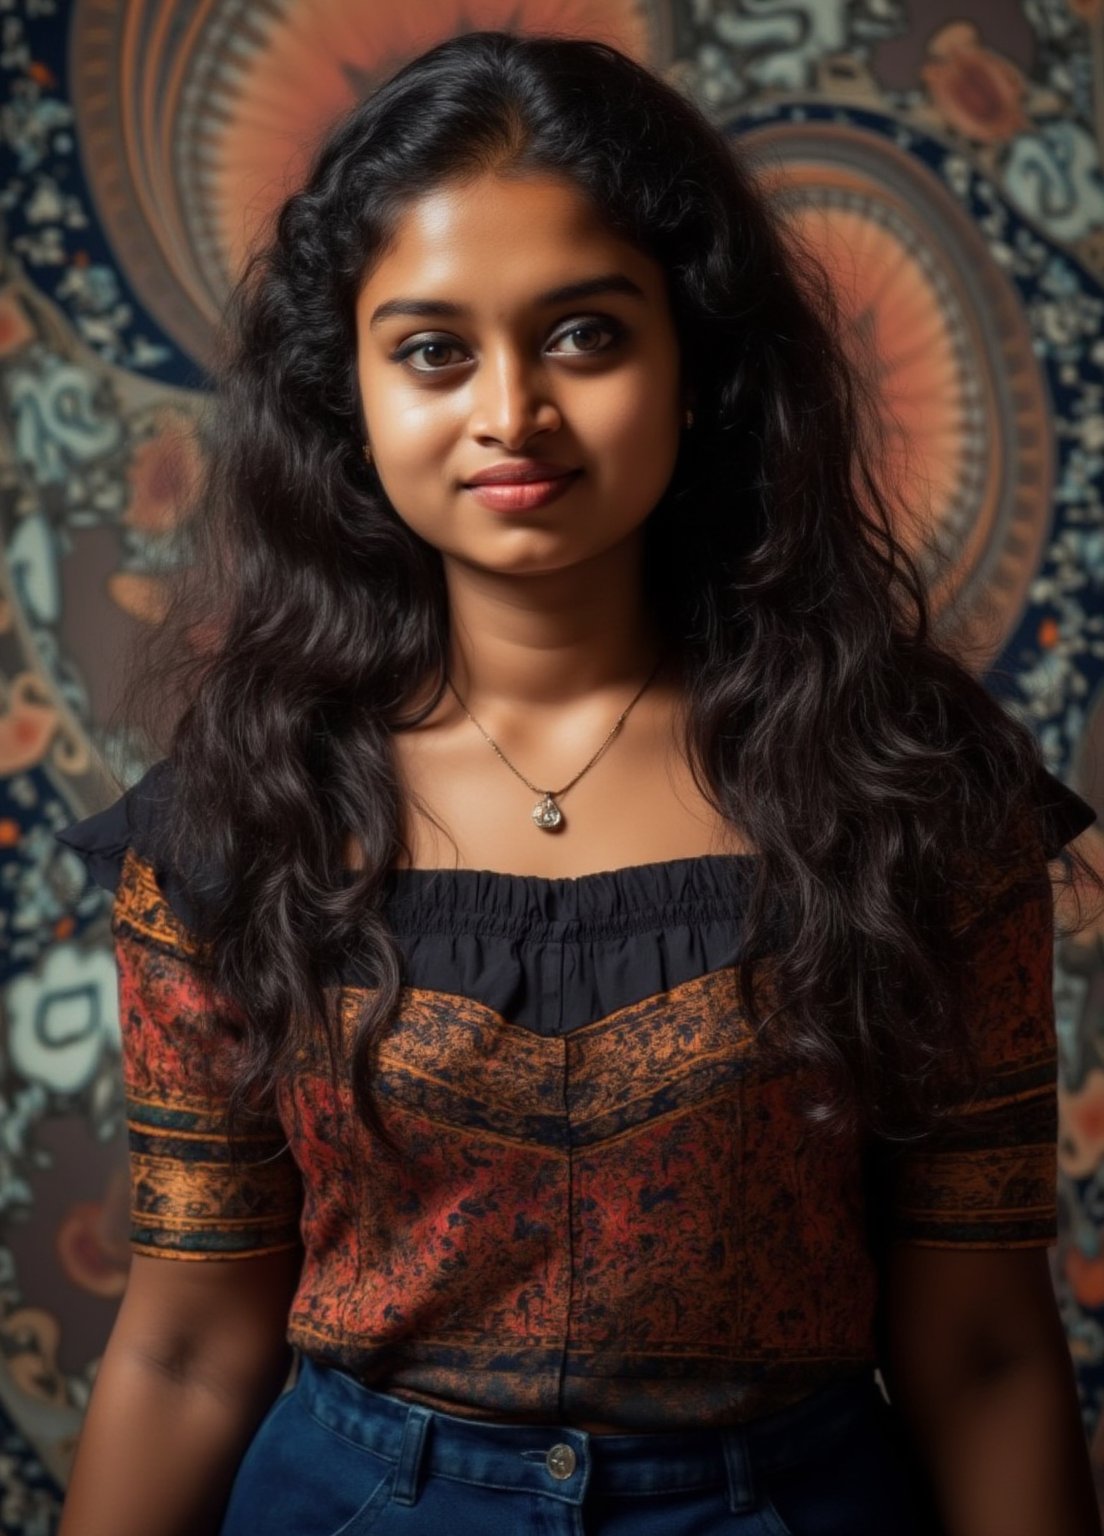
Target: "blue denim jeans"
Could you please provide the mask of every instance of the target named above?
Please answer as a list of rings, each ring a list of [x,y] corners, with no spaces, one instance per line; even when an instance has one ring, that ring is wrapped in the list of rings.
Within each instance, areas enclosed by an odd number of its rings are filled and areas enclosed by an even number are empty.
[[[780,1412],[722,1429],[599,1435],[568,1426],[483,1422],[439,1412],[365,1387],[348,1374],[301,1357],[296,1383],[269,1407],[236,1474],[219,1536],[671,1536],[942,1536],[897,1418],[871,1372],[839,1381]]]

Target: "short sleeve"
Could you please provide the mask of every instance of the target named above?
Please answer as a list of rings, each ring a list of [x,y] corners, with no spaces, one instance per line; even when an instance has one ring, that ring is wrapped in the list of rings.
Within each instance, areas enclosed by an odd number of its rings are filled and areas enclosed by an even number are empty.
[[[895,1172],[888,1215],[890,1236],[926,1246],[973,1249],[1047,1247],[1058,1241],[1058,1060],[1053,987],[1055,905],[1047,864],[1070,841],[1097,818],[1091,806],[1048,774],[1040,786],[1047,829],[1020,866],[1005,873],[995,889],[988,888],[961,932],[968,956],[964,1020],[978,1040],[980,1089],[970,1099],[954,1104],[955,1116],[927,1138],[894,1153]]]
[[[111,924],[118,978],[122,1062],[130,1172],[130,1247],[137,1253],[184,1260],[245,1258],[297,1247],[302,1199],[301,1177],[277,1111],[245,1117],[238,1132],[239,1161],[231,1165],[225,1106],[238,1069],[242,1033],[240,1016],[232,1005],[210,1001],[196,968],[196,938],[167,898],[152,861],[135,843],[135,794],[127,805],[116,804],[58,835],[79,853],[98,882],[115,893]]]
[[[161,759],[152,764],[133,786],[102,810],[75,822],[55,834],[56,841],[72,849],[81,859],[97,884],[113,893],[117,891],[126,855],[131,848],[151,863],[169,905],[186,925],[196,928],[198,919],[190,904],[184,882],[178,879],[171,863],[164,857],[162,833],[173,812],[173,768],[169,759]],[[201,854],[196,859],[198,875],[203,882],[218,880],[214,866],[207,866]]]
[[[1090,804],[1052,773],[1042,769],[1037,776],[1036,797],[1045,822],[1044,845],[1045,858],[1049,861],[1057,857],[1064,846],[1071,842],[1097,820],[1097,813]]]

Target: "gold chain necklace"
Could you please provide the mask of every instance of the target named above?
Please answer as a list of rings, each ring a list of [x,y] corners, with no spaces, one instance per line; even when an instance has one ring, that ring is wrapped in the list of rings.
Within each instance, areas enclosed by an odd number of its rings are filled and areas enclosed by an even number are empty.
[[[535,793],[541,796],[531,813],[535,825],[542,830],[551,831],[561,826],[564,818],[557,801],[594,765],[616,735],[630,711],[657,674],[666,658],[664,653],[637,693],[622,713],[597,751],[578,774],[559,790],[545,790],[530,782],[511,762],[466,707],[450,679],[446,679],[450,688],[468,717],[507,766]]]

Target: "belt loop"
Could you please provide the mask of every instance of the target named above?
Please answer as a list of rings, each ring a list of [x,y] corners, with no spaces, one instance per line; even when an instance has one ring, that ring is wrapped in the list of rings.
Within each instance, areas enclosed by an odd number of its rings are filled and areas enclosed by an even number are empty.
[[[751,1451],[746,1434],[740,1426],[732,1426],[721,1430],[729,1490],[729,1510],[735,1514],[757,1507],[757,1493]]]
[[[418,1479],[425,1442],[426,1431],[431,1414],[430,1410],[421,1405],[409,1403],[391,1497],[400,1504],[411,1505],[417,1500]]]

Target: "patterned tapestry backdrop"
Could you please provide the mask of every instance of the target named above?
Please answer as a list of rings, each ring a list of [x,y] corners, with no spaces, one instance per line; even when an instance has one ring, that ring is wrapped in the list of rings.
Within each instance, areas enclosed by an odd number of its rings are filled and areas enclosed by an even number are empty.
[[[311,142],[327,122],[403,59],[463,27],[506,26],[605,37],[667,74],[745,144],[836,275],[850,320],[876,353],[909,467],[925,484],[929,514],[908,536],[917,549],[949,555],[934,583],[942,625],[985,621],[986,672],[1038,731],[1051,768],[1104,810],[1104,784],[1090,772],[1104,745],[1104,177],[1104,0],[502,0],[397,4],[383,0],[0,0],[0,503],[4,558],[0,568],[0,925],[0,1532],[44,1536],[54,1528],[79,1423],[127,1273],[127,1200],[116,989],[106,897],[52,833],[113,797],[103,761],[130,783],[148,766],[122,726],[108,730],[120,643],[160,613],[164,542],[191,469],[185,428],[202,396],[213,320],[254,228],[296,180]],[[1055,977],[1061,1052],[1061,1239],[1051,1257],[1100,1483],[1104,1490],[1104,973],[1099,932],[1060,944]],[[1083,846],[1104,860],[1101,832],[1090,829]]]

